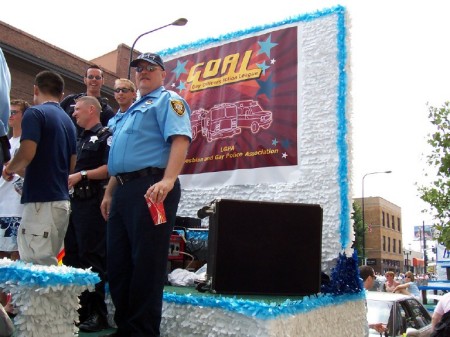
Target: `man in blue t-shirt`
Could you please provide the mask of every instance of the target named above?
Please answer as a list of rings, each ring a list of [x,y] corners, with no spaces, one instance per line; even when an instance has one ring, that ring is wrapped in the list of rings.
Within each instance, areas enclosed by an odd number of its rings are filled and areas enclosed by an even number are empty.
[[[4,167],[2,175],[5,180],[10,181],[15,173],[25,170],[24,182],[21,202],[25,205],[18,237],[18,247],[21,260],[44,265],[57,265],[57,256],[62,247],[69,220],[70,207],[68,185],[68,174],[74,170],[76,159],[76,130],[70,118],[60,106],[59,102],[64,92],[64,80],[59,74],[49,71],[42,71],[35,77],[34,92],[34,106],[27,109],[23,114],[21,144],[16,156]]]

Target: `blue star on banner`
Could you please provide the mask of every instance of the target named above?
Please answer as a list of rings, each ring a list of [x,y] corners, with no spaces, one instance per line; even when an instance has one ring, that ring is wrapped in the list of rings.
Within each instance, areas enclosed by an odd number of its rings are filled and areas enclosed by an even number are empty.
[[[183,73],[187,74],[186,65],[188,61],[186,61],[182,63],[178,60],[177,61],[177,65],[175,69],[172,72],[176,74],[176,78],[177,80],[182,73]]]
[[[264,53],[270,58],[270,53],[271,49],[277,45],[279,44],[275,43],[272,43],[271,40],[271,36],[270,34],[268,38],[266,41],[262,42],[258,42],[261,48],[258,52],[257,55]]]
[[[279,142],[276,138],[272,140],[272,145],[275,146],[279,143]]]
[[[258,63],[256,64],[258,68],[262,69],[262,74],[265,75],[266,70],[271,67],[269,66],[267,66],[265,62],[263,63]]]
[[[282,141],[282,147],[285,148],[289,148],[291,143],[292,142],[288,139],[286,139]]]
[[[181,91],[186,89],[185,82],[181,81],[180,82],[180,83],[177,88],[180,92],[181,92]]]
[[[266,81],[258,80],[257,81],[258,84],[260,88],[257,93],[257,97],[259,95],[265,94],[269,99],[272,98],[272,93],[274,89],[275,89],[277,85],[273,82],[272,83],[272,78],[273,74],[271,74],[267,79]]]

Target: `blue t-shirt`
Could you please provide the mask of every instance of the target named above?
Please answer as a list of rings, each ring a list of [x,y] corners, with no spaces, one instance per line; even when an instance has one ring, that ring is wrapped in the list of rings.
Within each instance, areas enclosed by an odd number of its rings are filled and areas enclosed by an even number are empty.
[[[117,114],[108,124],[113,131],[113,135],[108,162],[108,171],[110,175],[116,175],[120,173],[131,172],[150,167],[166,168],[171,146],[171,136],[182,135],[192,138],[190,118],[191,111],[184,99],[174,92],[166,89],[161,87],[146,95],[137,101],[123,114]]]
[[[68,183],[68,177],[70,169],[70,159],[72,155],[76,154],[76,129],[71,120],[57,102],[48,102],[43,104],[34,106],[27,109],[23,114],[21,142],[25,140],[31,140],[37,144],[36,152],[35,156],[26,169],[21,203],[37,202],[45,202],[65,200],[69,200]]]

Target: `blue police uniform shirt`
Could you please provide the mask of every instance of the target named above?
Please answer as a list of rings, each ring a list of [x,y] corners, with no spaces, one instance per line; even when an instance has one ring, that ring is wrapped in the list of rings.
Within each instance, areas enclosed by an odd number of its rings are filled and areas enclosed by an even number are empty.
[[[191,111],[184,99],[174,92],[166,89],[163,86],[142,97],[131,106],[124,114],[115,116],[108,124],[114,132],[108,159],[108,171],[111,176],[122,173],[135,171],[149,167],[165,168],[169,158],[171,143],[171,136],[182,135],[192,138],[190,118]]]

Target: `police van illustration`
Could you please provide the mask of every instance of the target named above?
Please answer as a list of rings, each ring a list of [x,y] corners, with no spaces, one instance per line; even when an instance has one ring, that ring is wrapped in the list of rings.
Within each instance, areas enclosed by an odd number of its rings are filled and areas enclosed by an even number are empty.
[[[193,111],[191,117],[192,139],[195,140],[201,129],[202,136],[206,138],[208,142],[222,138],[230,138],[237,134],[240,134],[242,128],[250,129],[252,133],[257,134],[261,129],[267,129],[271,126],[273,119],[272,112],[263,110],[257,101],[251,100],[245,100],[232,103],[222,103],[214,105],[211,109],[207,110],[201,108]]]
[[[252,133],[256,133],[261,129],[259,128],[268,129],[271,125],[273,120],[271,111],[264,111],[258,103],[257,101],[251,100],[245,100],[243,101],[239,101],[235,103],[238,109],[238,127],[243,128],[249,128]]]

